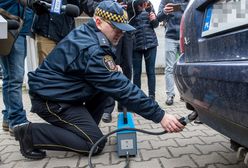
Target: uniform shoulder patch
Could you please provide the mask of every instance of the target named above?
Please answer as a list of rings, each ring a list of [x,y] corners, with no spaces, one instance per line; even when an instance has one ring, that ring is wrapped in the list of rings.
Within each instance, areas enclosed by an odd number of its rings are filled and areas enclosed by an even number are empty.
[[[109,71],[114,72],[112,71],[117,71],[117,67],[112,57],[113,56],[107,55],[106,54],[103,58],[103,62],[105,66]]]

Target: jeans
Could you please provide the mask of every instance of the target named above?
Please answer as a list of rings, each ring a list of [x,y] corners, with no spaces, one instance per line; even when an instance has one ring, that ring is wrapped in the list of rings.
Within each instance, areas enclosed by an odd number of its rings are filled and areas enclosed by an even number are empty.
[[[149,96],[154,96],[155,98],[155,88],[156,84],[155,69],[155,63],[156,59],[157,47],[153,47],[146,50],[136,51],[134,51],[133,56],[133,83],[137,85],[140,89],[141,87],[141,82],[142,64],[142,58],[144,54],[145,63],[146,67],[146,72],[148,79],[148,84]]]
[[[9,123],[9,127],[11,128],[16,125],[19,124],[27,122],[26,113],[24,109],[23,110],[22,95],[22,87],[24,75],[24,61],[26,54],[26,40],[25,36],[20,35],[17,39],[14,45],[10,54],[10,55],[4,57],[0,57],[0,62],[3,69],[3,84],[2,88],[3,100],[5,106],[5,110],[2,111],[3,115],[3,119]]]
[[[174,84],[173,67],[176,62],[177,58],[177,53],[179,53],[179,40],[176,40],[165,38],[165,75],[166,91],[167,97],[175,97]]]

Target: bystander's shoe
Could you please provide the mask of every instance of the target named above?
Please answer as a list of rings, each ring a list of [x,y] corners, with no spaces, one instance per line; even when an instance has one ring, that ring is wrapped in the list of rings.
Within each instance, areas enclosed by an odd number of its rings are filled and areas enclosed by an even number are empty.
[[[3,131],[9,131],[9,122],[8,122],[5,120],[3,120],[2,123],[2,127]]]
[[[165,103],[167,103],[165,104],[169,106],[173,104],[174,98],[173,96],[169,96],[168,98],[167,96],[167,99]]]
[[[46,152],[43,151],[39,149],[34,149],[33,145],[32,134],[30,129],[31,123],[25,123],[23,124],[17,125],[13,128],[15,139],[19,141],[20,149],[21,154],[25,157],[29,159],[42,159],[46,157]]]
[[[106,123],[110,123],[112,121],[112,117],[111,113],[104,113],[103,112],[102,121]]]
[[[8,122],[5,120],[3,120],[2,125],[3,131],[9,131],[11,137],[12,136],[13,137],[14,136],[13,129],[14,128],[9,127],[9,122]]]

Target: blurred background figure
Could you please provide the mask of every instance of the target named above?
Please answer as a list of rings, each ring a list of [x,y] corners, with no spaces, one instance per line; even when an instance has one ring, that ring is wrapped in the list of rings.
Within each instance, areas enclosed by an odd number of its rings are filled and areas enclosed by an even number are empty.
[[[146,72],[148,80],[148,96],[155,100],[155,89],[156,85],[155,66],[158,42],[156,34],[154,30],[154,28],[158,27],[159,23],[154,12],[154,10],[152,4],[147,0],[137,0],[132,3],[132,8],[134,8],[133,15],[130,20],[130,24],[137,29],[134,32],[134,36],[135,36],[133,44],[134,44],[133,51],[133,83],[137,85],[140,89],[141,87],[142,62],[143,57],[144,57],[146,68]]]
[[[167,98],[165,103],[168,105],[172,105],[174,101],[175,94],[174,87],[173,66],[176,63],[177,57],[180,51],[179,50],[179,36],[180,22],[185,9],[186,9],[188,2],[188,0],[161,0],[159,7],[159,10],[157,16],[158,21],[161,22],[163,21],[165,26],[165,74],[166,92]]]
[[[123,74],[130,80],[132,79],[132,67],[133,47],[133,32],[125,32],[123,36],[120,40],[116,47],[116,53],[115,51],[116,57],[116,61],[115,59],[116,64],[120,66],[122,69]],[[108,104],[107,104],[104,112],[102,117],[102,121],[108,123],[112,121],[112,115],[111,115],[114,109],[115,103],[114,99],[110,98],[108,100]],[[127,8],[128,2],[129,1],[123,0],[118,0],[118,4],[119,3],[125,8]],[[119,112],[124,110],[123,106],[119,103],[118,102],[117,111]],[[129,19],[131,18],[130,15],[129,11],[128,14]]]
[[[34,18],[33,26],[32,27],[32,31],[35,35],[37,46],[37,50],[39,63],[40,65],[47,56],[53,49],[65,36],[69,34],[69,32],[75,28],[75,22],[74,18],[83,13],[83,12],[92,17],[94,13],[95,8],[98,3],[92,0],[86,0],[82,1],[76,0],[63,0],[61,4],[65,6],[69,4],[74,6],[70,8],[64,12],[59,14],[55,13],[51,13],[48,8],[44,6],[44,4],[38,2],[33,4],[32,5],[33,0],[27,0],[36,14]],[[79,8],[78,13],[76,12]]]

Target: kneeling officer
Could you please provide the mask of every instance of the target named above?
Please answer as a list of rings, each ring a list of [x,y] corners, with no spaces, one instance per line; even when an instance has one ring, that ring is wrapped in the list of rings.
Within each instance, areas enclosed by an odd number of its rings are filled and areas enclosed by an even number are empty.
[[[118,42],[125,31],[131,31],[135,29],[128,24],[128,20],[126,12],[118,3],[111,1],[103,1],[98,6],[95,11],[94,17],[87,23],[75,29],[56,46],[36,71],[28,73],[29,79],[30,95],[32,106],[32,111],[49,123],[31,123],[20,125],[14,128],[14,133],[17,140],[19,140],[21,153],[24,157],[34,159],[41,159],[46,156],[45,152],[36,152],[42,149],[49,150],[72,151],[84,154],[87,154],[94,143],[103,136],[101,131],[98,126],[102,116],[108,97],[112,97],[131,110],[147,119],[161,124],[162,127],[169,132],[177,132],[182,131],[183,127],[174,116],[165,113],[156,102],[145,95],[137,86],[132,84],[119,70],[114,61],[115,57],[112,49]],[[106,141],[100,143],[95,153],[96,154],[102,151],[105,145]]]

